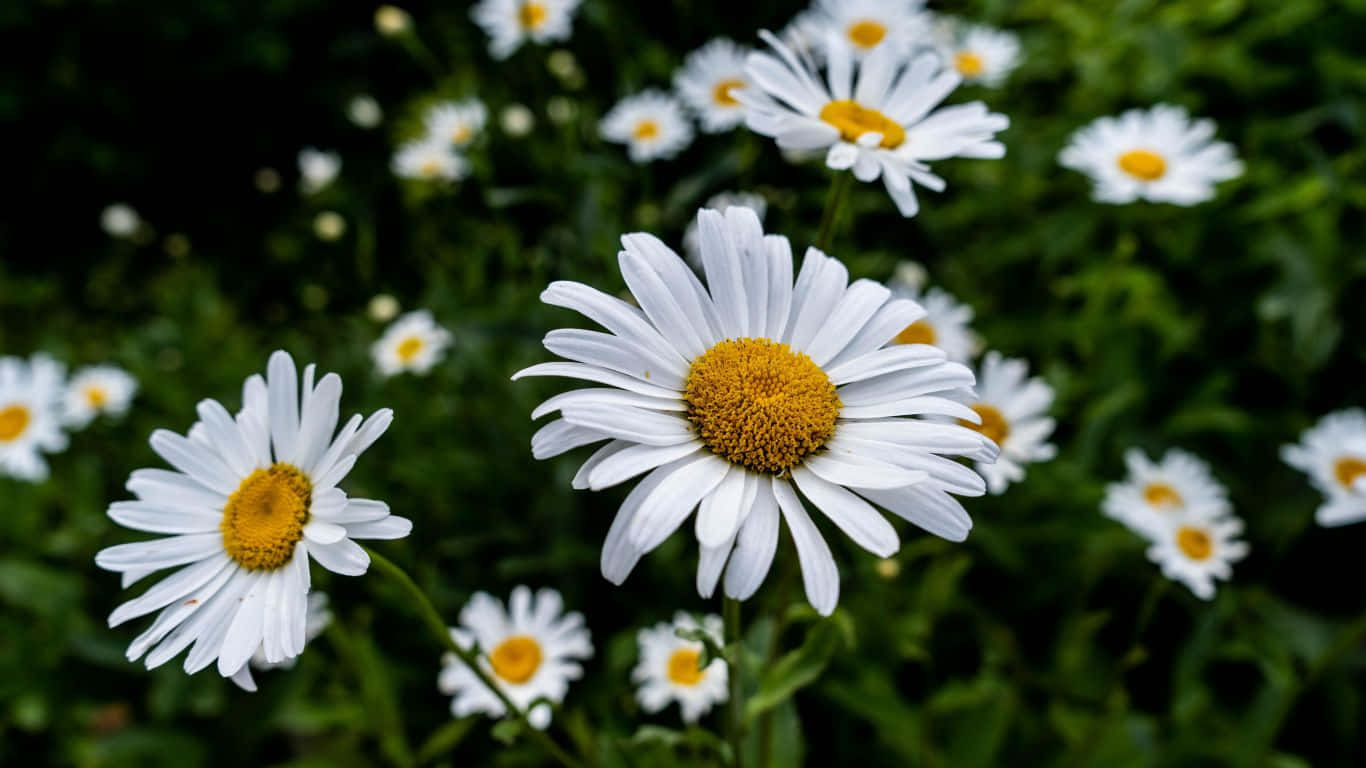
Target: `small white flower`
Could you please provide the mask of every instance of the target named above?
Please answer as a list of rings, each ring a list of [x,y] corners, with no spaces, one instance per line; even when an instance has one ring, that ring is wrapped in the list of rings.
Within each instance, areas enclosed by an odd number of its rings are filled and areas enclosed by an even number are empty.
[[[513,590],[506,611],[501,601],[483,592],[476,592],[460,612],[460,626],[451,628],[451,636],[459,646],[478,650],[480,665],[514,704],[524,710],[539,698],[558,704],[564,700],[570,682],[583,676],[580,662],[592,657],[594,649],[582,613],[564,613],[561,595],[553,589],[541,589],[533,595],[530,589],[520,585]],[[443,694],[452,695],[451,712],[460,719],[479,712],[497,718],[507,714],[503,703],[453,654],[444,655],[437,686]],[[535,728],[547,728],[552,716],[551,708],[543,703],[528,710],[528,720]]]
[[[528,135],[534,128],[536,121],[534,113],[525,105],[514,103],[505,107],[500,114],[500,125],[504,133],[511,137],[518,138]]]
[[[674,83],[681,99],[699,119],[703,130],[708,133],[717,133],[734,128],[744,122],[744,106],[735,98],[734,93],[750,86],[745,70],[745,58],[749,50],[725,38],[717,38],[687,56],[682,67],[674,76]]]
[[[766,214],[767,202],[760,194],[748,192],[724,192],[709,198],[703,207],[710,210],[714,210],[724,214],[726,210],[732,207],[744,207],[754,211],[762,224]],[[684,250],[688,263],[696,269],[702,269],[701,250],[697,222],[695,217],[686,228],[683,240]]]
[[[137,382],[129,373],[115,366],[101,365],[84,368],[75,373],[67,384],[63,399],[63,421],[66,426],[79,429],[85,427],[98,415],[121,416],[126,413],[137,388]]]
[[[958,423],[982,433],[994,441],[1002,451],[994,463],[976,462],[976,468],[987,480],[989,490],[994,494],[1000,494],[1013,482],[1023,481],[1025,474],[1024,465],[1052,459],[1056,453],[1056,446],[1045,442],[1055,428],[1055,421],[1046,415],[1054,399],[1054,392],[1042,378],[1028,378],[1028,363],[1018,359],[1005,359],[996,351],[989,351],[984,357],[977,376],[977,397],[968,401],[970,406],[980,417],[980,424],[963,421]]]
[[[1301,436],[1300,444],[1282,446],[1281,456],[1287,464],[1306,473],[1312,483],[1326,498],[1317,511],[1316,518],[1320,525],[1337,526],[1366,520],[1366,410],[1350,409],[1328,414]]]
[[[1231,564],[1242,559],[1248,554],[1249,548],[1246,542],[1234,540],[1244,530],[1242,521],[1233,517],[1213,519],[1189,517],[1179,520],[1167,521],[1159,536],[1146,552],[1149,559],[1158,564],[1164,576],[1183,583],[1199,598],[1210,601],[1215,595],[1215,578],[1226,581],[1232,577]]]
[[[405,371],[423,375],[444,358],[445,351],[451,342],[451,333],[437,324],[428,310],[416,310],[397,319],[371,347],[372,357],[380,373],[385,376],[392,376]]]
[[[1124,455],[1129,474],[1125,482],[1108,485],[1102,507],[1103,514],[1120,522],[1151,541],[1158,543],[1169,534],[1173,524],[1189,520],[1215,520],[1232,513],[1225,489],[1214,478],[1208,465],[1197,457],[1178,449],[1168,450],[1159,463],[1153,463],[1139,449],[1131,449]]]
[[[63,366],[45,354],[36,354],[27,361],[11,356],[0,357],[0,474],[31,482],[40,482],[48,477],[48,465],[40,453],[57,453],[67,448],[68,438],[61,428],[65,370]]]
[[[1212,140],[1217,126],[1209,119],[1192,120],[1184,108],[1160,103],[1148,110],[1131,109],[1118,117],[1102,117],[1075,132],[1059,157],[1060,165],[1089,175],[1094,182],[1093,197],[1097,202],[1121,204],[1142,200],[1188,206],[1209,200],[1215,195],[1215,183],[1236,178],[1244,172],[1231,144]]]
[[[464,178],[468,173],[468,162],[455,152],[447,140],[434,141],[428,137],[420,140],[409,142],[401,146],[394,156],[392,163],[392,170],[398,177],[431,181],[456,181]]]
[[[458,149],[467,147],[475,140],[483,129],[487,118],[486,107],[478,99],[467,99],[459,102],[446,102],[438,104],[429,109],[424,120],[427,137],[434,141],[446,141]]]
[[[693,129],[684,114],[682,106],[672,95],[656,90],[647,90],[619,102],[601,121],[600,130],[602,137],[608,141],[627,145],[629,157],[638,164],[672,157],[688,146],[693,138]]]
[[[404,10],[392,5],[382,5],[376,9],[374,16],[374,25],[380,34],[387,37],[396,37],[406,33],[411,29],[412,23],[411,16]]]
[[[374,98],[367,94],[360,94],[353,97],[347,105],[347,116],[350,121],[357,126],[366,129],[374,128],[380,123],[383,117],[382,108]]]
[[[329,600],[327,594],[319,591],[308,593],[304,634],[306,643],[310,642],[325,630],[334,617],[328,608]],[[255,652],[247,664],[235,675],[231,678],[237,685],[245,690],[253,692],[257,690],[256,685],[251,673],[252,668],[262,671],[277,669],[291,669],[297,664],[297,657],[288,658],[274,662],[267,660],[263,646]]]
[[[959,302],[950,294],[938,288],[931,288],[922,294],[921,285],[894,280],[888,284],[895,297],[917,302],[924,310],[924,314],[920,319],[901,330],[892,341],[899,344],[930,344],[942,349],[949,360],[965,362],[974,356],[978,342],[969,325],[974,315],[972,308]]]
[[[140,217],[134,209],[126,204],[116,203],[108,206],[101,212],[101,226],[107,234],[113,237],[122,238],[131,238],[140,228],[142,223]]]
[[[489,53],[496,59],[505,59],[529,40],[538,44],[567,40],[571,36],[573,17],[581,0],[481,0],[472,10],[472,18],[489,37]]]
[[[837,40],[851,49],[856,58],[863,58],[879,47],[884,45],[903,57],[929,42],[931,27],[931,17],[924,9],[924,0],[816,0],[801,23],[807,26],[806,36],[814,42],[816,52],[828,51],[830,40]]]
[[[1017,34],[983,25],[969,24],[959,19],[942,16],[935,31],[939,51],[946,61],[951,63],[966,82],[992,87],[998,87],[1019,64],[1020,44]]]
[[[678,701],[683,722],[694,724],[715,705],[726,701],[728,697],[728,668],[723,658],[712,658],[705,667],[699,666],[704,647],[701,642],[679,638],[677,631],[703,630],[718,646],[722,644],[723,621],[718,615],[708,615],[700,622],[690,614],[680,611],[675,616],[672,623],[662,622],[638,632],[639,660],[632,673],[632,680],[638,685],[637,700],[647,713],[657,713],[673,701]]]
[[[333,182],[340,172],[342,165],[341,157],[336,152],[322,151],[312,147],[307,147],[299,152],[297,161],[300,175],[301,188],[305,194],[315,194]]]

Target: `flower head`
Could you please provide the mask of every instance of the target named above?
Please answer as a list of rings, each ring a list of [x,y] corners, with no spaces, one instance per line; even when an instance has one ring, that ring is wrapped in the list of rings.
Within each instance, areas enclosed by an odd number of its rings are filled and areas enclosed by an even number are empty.
[[[1156,464],[1136,448],[1124,454],[1129,473],[1125,482],[1108,485],[1102,507],[1104,514],[1122,523],[1137,533],[1154,541],[1161,539],[1173,523],[1189,519],[1214,520],[1232,513],[1225,489],[1214,478],[1208,465],[1199,458],[1178,449],[1169,450]]]
[[[398,177],[431,181],[457,181],[464,178],[468,173],[468,162],[455,152],[448,140],[434,140],[429,137],[403,144],[396,153],[392,162],[392,170]]]
[[[321,151],[312,147],[306,147],[298,153],[298,165],[302,190],[307,194],[315,194],[333,182],[339,173],[343,162],[337,153]]]
[[[734,92],[750,86],[745,70],[745,60],[748,50],[725,38],[717,38],[687,56],[683,66],[674,76],[675,88],[683,101],[698,118],[705,133],[716,133],[732,129],[744,122],[744,109]]]
[[[689,145],[693,138],[693,129],[684,114],[681,104],[672,96],[660,91],[648,90],[622,100],[601,120],[600,129],[602,137],[608,141],[627,145],[632,162],[641,163],[673,157]]]
[[[1053,389],[1039,377],[1028,378],[1028,362],[1017,359],[1006,359],[994,351],[989,351],[983,359],[977,378],[977,395],[968,404],[981,417],[978,423],[960,422],[992,439],[1001,448],[1001,454],[994,463],[977,462],[976,468],[986,478],[989,490],[995,494],[1003,493],[1010,483],[1023,480],[1025,476],[1024,465],[1052,459],[1056,453],[1056,447],[1046,441],[1053,431],[1056,422],[1046,414],[1054,399]]]
[[[490,38],[489,47],[490,55],[497,59],[507,58],[529,40],[538,44],[567,40],[571,36],[573,17],[581,0],[481,0],[471,11],[472,18]]]
[[[1334,526],[1366,520],[1366,410],[1350,409],[1328,414],[1302,435],[1299,444],[1282,446],[1281,456],[1287,464],[1306,473],[1312,483],[1324,496],[1324,502],[1319,508],[1316,515],[1319,525]]]
[[[371,353],[376,366],[382,375],[389,376],[404,372],[424,374],[444,358],[445,351],[451,342],[451,333],[438,325],[428,310],[417,310],[406,314],[396,320],[372,346]]]
[[[67,448],[68,439],[62,428],[62,412],[64,392],[64,367],[47,355],[37,353],[28,362],[13,356],[0,357],[0,474],[32,482],[43,481],[48,475],[48,466],[41,453],[57,453]]]
[[[98,415],[122,416],[126,412],[137,389],[137,382],[129,373],[115,366],[101,365],[82,369],[75,373],[67,384],[63,397],[63,420],[65,425],[78,429],[86,426]]]
[[[457,149],[462,149],[470,145],[478,136],[483,129],[487,118],[487,111],[482,102],[476,99],[468,99],[460,102],[446,102],[435,105],[427,111],[424,121],[428,138],[435,142],[445,141]]]
[[[1244,558],[1250,552],[1247,543],[1235,539],[1244,530],[1242,521],[1232,516],[1214,519],[1194,517],[1166,525],[1147,551],[1148,558],[1158,564],[1165,577],[1185,584],[1199,599],[1210,600],[1215,596],[1215,579],[1227,581],[1232,577],[1231,564]]]
[[[953,66],[965,82],[994,87],[1001,85],[1019,63],[1020,45],[1018,36],[1011,32],[983,25],[969,24],[955,18],[941,18],[935,29],[937,47],[942,57]]]
[[[930,16],[924,9],[924,0],[816,0],[802,18],[818,51],[828,52],[831,40],[848,47],[856,58],[863,58],[883,45],[899,55],[907,55],[916,48],[929,42],[931,24]]]
[[[639,661],[632,672],[632,680],[638,684],[637,699],[646,712],[657,713],[673,701],[678,702],[684,723],[695,723],[715,705],[726,701],[728,697],[728,668],[724,659],[712,657],[704,667],[701,663],[704,647],[702,642],[680,638],[678,631],[703,631],[719,646],[722,642],[722,619],[715,615],[704,616],[701,621],[687,613],[679,611],[671,622],[662,622],[638,632]]]

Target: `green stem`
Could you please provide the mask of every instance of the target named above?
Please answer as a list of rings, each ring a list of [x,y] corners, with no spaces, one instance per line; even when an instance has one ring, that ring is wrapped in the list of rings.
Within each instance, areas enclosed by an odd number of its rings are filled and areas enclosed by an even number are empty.
[[[448,627],[426,594],[401,568],[367,546],[365,551],[370,555],[372,563],[402,587],[414,601],[424,622],[446,650],[458,658],[502,703],[507,713],[521,723],[525,732],[529,733],[548,754],[566,768],[581,768],[581,762],[566,752],[545,732],[532,726],[527,718],[526,712],[516,705],[480,665],[476,651],[460,647],[452,638]]]
[[[744,742],[743,733],[744,719],[743,682],[743,638],[741,627],[740,604],[738,600],[726,597],[723,604],[723,615],[726,646],[729,654],[728,668],[729,694],[727,732],[733,755],[732,765],[736,768],[743,768],[743,750]]]
[[[786,608],[793,580],[793,569],[790,562],[786,559],[777,592],[778,599],[776,604],[780,609],[773,621],[771,634],[760,669],[767,669],[777,655],[780,647],[781,637],[786,627]],[[768,768],[771,758],[774,726],[773,721],[773,709],[768,709],[761,715],[758,725],[758,768]]]
[[[851,172],[837,171],[833,177],[827,196],[821,219],[820,227],[815,247],[822,251],[827,251],[836,232],[838,221],[846,202],[853,179]]]

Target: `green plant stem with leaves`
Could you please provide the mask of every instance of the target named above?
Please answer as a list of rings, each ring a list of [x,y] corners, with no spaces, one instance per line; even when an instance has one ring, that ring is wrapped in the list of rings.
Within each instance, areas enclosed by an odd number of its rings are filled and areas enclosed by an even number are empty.
[[[832,178],[823,211],[815,247],[827,252],[837,230],[839,219],[845,206],[853,180],[852,174],[844,171],[837,171]]]
[[[723,605],[723,613],[725,640],[727,654],[729,691],[727,726],[727,735],[732,751],[732,765],[736,768],[742,768],[743,764],[745,709],[743,698],[743,634],[741,628],[740,601],[726,596]]]

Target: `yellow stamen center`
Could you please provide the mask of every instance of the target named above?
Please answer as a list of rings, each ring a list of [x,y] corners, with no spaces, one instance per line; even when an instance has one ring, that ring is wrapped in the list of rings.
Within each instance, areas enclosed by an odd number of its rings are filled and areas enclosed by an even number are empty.
[[[1181,526],[1176,533],[1177,545],[1184,554],[1192,560],[1201,561],[1208,559],[1213,553],[1213,541],[1208,532],[1202,529],[1190,526]]]
[[[424,344],[422,339],[417,336],[411,336],[404,339],[397,347],[396,353],[400,361],[406,364],[414,361],[423,348]]]
[[[548,10],[542,2],[526,2],[521,5],[518,12],[519,22],[524,29],[531,30],[537,29],[545,23],[548,17]]]
[[[981,424],[974,424],[966,420],[959,420],[960,424],[981,433],[1000,446],[1010,433],[1010,425],[998,408],[984,403],[978,403],[970,406],[972,410],[978,414],[981,420]]]
[[[1334,465],[1334,474],[1339,484],[1346,488],[1352,488],[1357,479],[1366,474],[1366,460],[1350,456],[1344,456],[1336,461]],[[0,414],[0,419],[3,419],[3,414]]]
[[[98,409],[103,407],[108,401],[108,396],[106,392],[103,388],[96,386],[92,386],[85,389],[84,394],[89,405],[93,408]]]
[[[1118,164],[1121,169],[1132,176],[1141,180],[1151,182],[1159,179],[1166,174],[1166,162],[1161,155],[1146,149],[1135,149],[1124,153],[1118,159]]]
[[[743,89],[745,86],[745,82],[739,78],[724,79],[716,85],[713,92],[713,99],[717,104],[728,107],[733,107],[739,105],[739,101],[731,94],[733,90]]]
[[[1153,507],[1178,507],[1184,505],[1184,500],[1180,493],[1167,483],[1151,483],[1145,487],[1143,494],[1145,501]]]
[[[517,684],[524,684],[533,677],[542,662],[542,653],[540,645],[533,637],[525,635],[515,635],[507,638],[494,648],[489,657],[492,669],[498,677],[510,683]]]
[[[29,409],[22,405],[12,404],[0,410],[0,442],[9,442],[17,439],[25,432],[31,419],[31,415]]]
[[[969,51],[960,51],[955,54],[954,61],[955,68],[962,76],[970,78],[980,76],[985,68],[983,59],[978,55]]]
[[[934,344],[937,337],[934,327],[924,320],[920,320],[911,324],[898,333],[894,340],[897,344]]]
[[[805,354],[794,352],[787,345],[762,338],[743,338],[721,341],[693,361],[683,390],[687,413],[702,439],[714,453],[756,472],[784,474],[805,457],[823,446],[832,436],[842,404],[828,375]]]
[[[441,163],[434,158],[429,158],[421,162],[418,169],[421,176],[429,179],[437,177],[441,171]]]
[[[641,120],[634,128],[633,135],[636,140],[651,140],[657,137],[660,132],[658,122],[651,120]]]
[[[847,30],[848,37],[853,43],[861,48],[868,49],[873,48],[883,41],[887,33],[887,27],[879,22],[872,20],[860,20],[850,25]]]
[[[698,684],[704,676],[703,670],[699,667],[700,653],[696,650],[685,648],[680,648],[672,653],[668,660],[668,676],[671,682],[679,685],[690,686]]]
[[[904,127],[877,110],[866,108],[851,100],[836,100],[828,103],[820,110],[819,118],[838,129],[842,138],[849,142],[855,142],[865,133],[875,132],[883,135],[879,146],[889,149],[894,149],[902,144],[906,137]]]
[[[472,137],[472,132],[469,126],[465,124],[461,124],[456,127],[452,134],[451,139],[452,143],[459,145],[463,145],[469,142]]]
[[[294,554],[295,546],[303,537],[303,529],[309,520],[312,488],[311,480],[299,469],[287,463],[277,463],[266,469],[257,469],[244,479],[239,487],[228,499],[220,526],[225,552],[242,567],[248,570],[276,570],[286,565]]]

